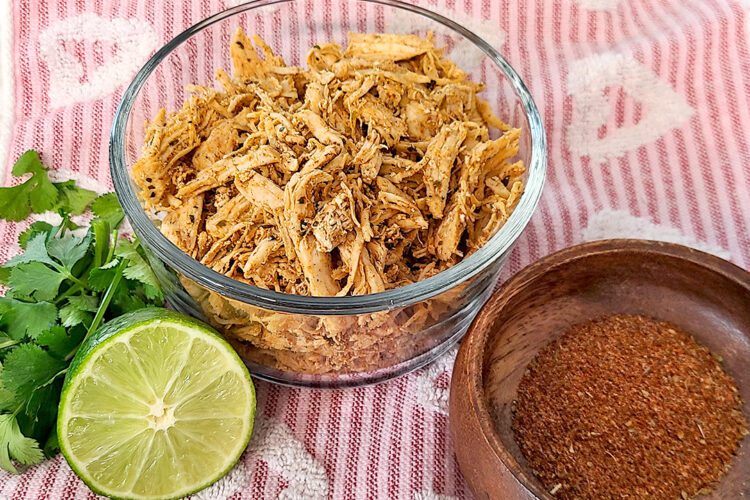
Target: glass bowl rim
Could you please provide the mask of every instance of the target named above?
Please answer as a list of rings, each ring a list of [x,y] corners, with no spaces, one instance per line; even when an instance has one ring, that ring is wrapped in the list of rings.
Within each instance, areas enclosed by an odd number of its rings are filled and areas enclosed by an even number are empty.
[[[327,297],[294,295],[260,288],[231,278],[211,269],[188,255],[162,234],[147,215],[133,188],[127,168],[124,143],[128,120],[136,98],[149,77],[163,60],[194,35],[211,26],[232,16],[259,8],[299,0],[257,0],[221,11],[195,24],[176,36],[155,53],[141,68],[125,91],[114,118],[110,136],[109,150],[110,170],[117,196],[136,234],[150,250],[176,270],[203,287],[235,300],[263,308],[282,312],[324,315],[363,314],[407,306],[430,298],[454,287],[480,273],[511,248],[530,220],[541,196],[547,165],[546,138],[540,114],[526,86],[518,74],[497,50],[476,34],[459,24],[441,15],[424,8],[397,0],[355,0],[359,2],[383,5],[426,17],[471,41],[478,48],[484,52],[509,82],[522,105],[529,127],[531,147],[527,181],[520,201],[507,221],[488,242],[474,253],[448,269],[422,281],[377,293],[357,296]]]

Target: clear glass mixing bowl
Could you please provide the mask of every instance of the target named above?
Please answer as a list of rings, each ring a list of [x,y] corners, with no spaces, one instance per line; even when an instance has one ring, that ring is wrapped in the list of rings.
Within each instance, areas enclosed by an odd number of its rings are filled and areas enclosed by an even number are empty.
[[[127,89],[116,115],[110,139],[110,162],[115,189],[135,233],[141,239],[163,285],[170,305],[178,310],[206,320],[222,332],[245,359],[254,375],[272,381],[303,386],[340,387],[379,382],[421,367],[445,352],[460,339],[492,290],[502,264],[532,216],[543,188],[546,166],[546,142],[541,118],[528,90],[516,72],[491,45],[467,29],[442,16],[413,5],[390,0],[330,0],[322,4],[301,0],[260,0],[225,10],[191,27],[164,46],[143,66]],[[216,68],[230,68],[229,40],[238,25],[249,34],[259,34],[288,64],[301,65],[308,49],[318,42],[334,41],[345,46],[347,32],[434,32],[438,44],[447,47],[449,57],[470,74],[472,80],[487,84],[482,94],[498,116],[523,131],[519,157],[526,165],[525,191],[508,221],[486,245],[444,272],[417,283],[371,295],[336,297],[296,296],[258,288],[226,277],[199,263],[161,235],[157,221],[144,211],[129,171],[141,153],[145,124],[162,108],[174,112],[187,97],[187,84],[212,86]],[[341,331],[340,344],[333,345],[318,331]],[[276,340],[273,346],[266,345],[264,338],[270,331]]]

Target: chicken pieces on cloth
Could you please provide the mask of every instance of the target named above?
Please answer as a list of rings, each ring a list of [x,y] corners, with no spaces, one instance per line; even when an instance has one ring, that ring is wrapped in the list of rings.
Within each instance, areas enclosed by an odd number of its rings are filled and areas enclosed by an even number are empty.
[[[131,171],[146,208],[161,219],[161,231],[176,245],[203,264],[238,281],[283,293],[314,296],[369,295],[423,280],[454,265],[486,243],[507,220],[522,194],[524,165],[517,160],[520,130],[504,124],[477,94],[483,89],[441,53],[429,35],[350,34],[347,48],[331,43],[313,46],[307,57],[307,68],[288,66],[258,36],[251,40],[239,29],[231,40],[232,75],[218,69],[216,77],[221,88],[190,87],[191,97],[175,113],[160,112],[148,126],[143,153]],[[351,317],[300,316],[268,311],[233,301],[183,280],[209,320],[236,343],[245,357],[281,368],[312,373],[371,370],[403,355],[399,339],[434,321],[448,306],[445,296],[402,310]]]

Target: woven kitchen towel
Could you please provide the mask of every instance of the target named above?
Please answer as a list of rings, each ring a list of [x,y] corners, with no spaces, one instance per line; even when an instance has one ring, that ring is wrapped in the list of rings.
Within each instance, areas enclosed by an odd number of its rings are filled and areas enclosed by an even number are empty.
[[[548,253],[583,240],[619,236],[669,239],[716,253],[746,268],[750,262],[750,63],[747,4],[728,0],[424,0],[423,5],[467,25],[499,48],[526,81],[540,109],[549,136],[549,177],[539,209],[511,256],[504,277]],[[424,370],[375,387],[337,391],[293,389],[257,383],[260,400],[257,433],[239,466],[226,478],[196,498],[372,498],[439,499],[468,498],[470,494],[457,469],[448,433],[447,396],[454,351]],[[88,188],[111,190],[107,157],[107,131],[124,87],[144,60],[160,45],[196,21],[228,6],[220,0],[46,0],[3,2],[0,42],[0,94],[5,110],[0,117],[0,146],[6,183],[13,160],[24,150],[35,147],[62,178],[74,177]],[[59,457],[16,476],[0,473],[0,498],[83,498],[94,497]],[[0,261],[17,252],[16,238],[24,225],[0,225]],[[337,0],[308,0],[309,6],[335,17]],[[404,30],[397,19],[386,19],[387,30]]]

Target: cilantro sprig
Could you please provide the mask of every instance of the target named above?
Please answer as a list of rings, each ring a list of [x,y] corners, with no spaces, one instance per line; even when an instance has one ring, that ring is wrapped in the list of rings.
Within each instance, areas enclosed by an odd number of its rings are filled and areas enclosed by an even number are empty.
[[[104,322],[127,312],[147,306],[162,306],[163,294],[142,246],[120,235],[118,229],[125,215],[113,193],[100,195],[77,186],[74,181],[52,182],[37,152],[32,150],[20,156],[12,171],[14,176],[30,175],[24,182],[13,187],[0,188],[0,218],[13,221],[23,220],[32,213],[57,212],[63,220],[57,225],[39,221],[33,223],[18,237],[23,253],[8,260],[0,269],[0,280],[6,287],[6,295],[0,298],[0,468],[16,473],[18,464],[28,465],[37,463],[58,451],[55,429],[58,404],[64,376],[81,343]],[[88,229],[79,227],[70,218],[88,211],[93,213]]]
[[[0,218],[12,221],[22,221],[32,213],[41,213],[49,211],[62,211],[71,215],[78,215],[83,213],[97,196],[96,192],[76,186],[74,181],[52,182],[49,178],[47,168],[43,165],[37,152],[33,150],[29,150],[19,157],[12,170],[13,176],[20,177],[30,173],[30,178],[17,186],[0,188]]]

